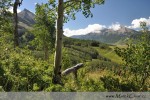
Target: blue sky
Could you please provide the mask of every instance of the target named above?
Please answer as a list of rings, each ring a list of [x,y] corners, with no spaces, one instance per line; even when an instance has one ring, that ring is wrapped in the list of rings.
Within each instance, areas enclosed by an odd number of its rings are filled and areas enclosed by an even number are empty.
[[[76,20],[70,20],[68,23],[64,24],[64,30],[67,30],[69,35],[69,33],[73,34],[78,33],[79,33],[79,30],[83,30],[81,32],[86,29],[87,30],[91,30],[87,28],[96,29],[96,30],[100,28],[102,29],[105,28],[116,28],[122,25],[126,26],[130,28],[138,28],[138,22],[141,21],[147,21],[147,24],[150,25],[150,0],[105,0],[105,3],[106,4],[97,6],[91,10],[94,16],[92,17],[94,18],[86,18],[81,14],[83,13],[77,13],[76,16]],[[48,1],[46,0],[23,0],[23,3],[19,9],[23,10],[24,8],[28,9],[33,12],[35,12],[35,3],[45,3]],[[75,32],[73,33],[70,32]]]

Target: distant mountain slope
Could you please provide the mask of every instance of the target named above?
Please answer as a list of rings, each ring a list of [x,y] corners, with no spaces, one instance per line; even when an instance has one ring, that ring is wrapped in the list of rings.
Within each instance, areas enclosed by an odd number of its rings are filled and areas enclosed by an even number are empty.
[[[35,14],[26,9],[25,9],[19,13],[18,14],[18,25],[19,29],[18,27],[19,36],[21,36],[28,30],[26,29],[30,29],[33,27],[31,26],[35,24],[35,19],[34,21]]]
[[[28,26],[33,26],[31,25],[35,24],[35,19],[34,21],[35,14],[26,9],[25,9],[19,13],[18,14],[18,18],[19,22],[21,22],[27,25]]]
[[[110,44],[114,44],[116,43],[120,44],[124,44],[128,38],[132,37],[134,34],[134,36],[140,34],[140,32],[127,28],[123,26],[120,26],[122,27],[118,30],[106,29],[101,30],[99,33],[89,33],[85,35],[75,35],[71,37],[74,38],[82,39],[91,40],[95,40]]]

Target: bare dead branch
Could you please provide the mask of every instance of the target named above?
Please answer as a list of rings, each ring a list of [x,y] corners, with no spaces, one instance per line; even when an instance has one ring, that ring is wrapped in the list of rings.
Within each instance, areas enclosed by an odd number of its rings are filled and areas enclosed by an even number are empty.
[[[61,74],[63,76],[65,76],[71,73],[76,73],[78,69],[81,69],[79,68],[83,67],[83,63],[80,63],[76,65],[63,71]]]

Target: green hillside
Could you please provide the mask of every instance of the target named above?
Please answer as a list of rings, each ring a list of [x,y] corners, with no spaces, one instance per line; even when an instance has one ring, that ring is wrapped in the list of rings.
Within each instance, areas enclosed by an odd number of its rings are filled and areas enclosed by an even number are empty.
[[[150,91],[150,37],[148,29],[145,22],[140,22],[142,29],[142,34],[136,35],[137,31],[132,30],[122,26],[119,30],[105,29],[98,31],[100,33],[90,33],[78,39],[76,38],[70,38],[63,35],[63,29],[64,21],[67,22],[71,19],[75,19],[76,12],[82,11],[82,13],[86,18],[93,15],[89,8],[95,7],[95,4],[102,4],[105,2],[99,2],[102,0],[98,0],[95,2],[91,2],[91,0],[82,0],[76,4],[76,1],[68,0],[59,0],[58,2],[54,0],[50,0],[46,3],[36,4],[35,10],[35,14],[26,9],[19,13],[17,13],[17,6],[20,6],[21,2],[19,4],[18,0],[15,0],[14,5],[14,14],[8,11],[12,5],[10,0],[3,0],[0,3],[2,10],[0,13],[0,24],[1,22],[0,29],[0,92],[141,92]],[[129,37],[129,44],[122,45],[127,40],[127,42]],[[84,40],[91,38],[97,40]],[[69,6],[73,4],[75,7]],[[134,33],[136,34],[129,34]]]
[[[75,77],[71,74],[65,77],[63,77],[63,85],[54,85],[52,82],[53,72],[54,52],[50,50],[50,56],[48,61],[44,61],[44,53],[41,49],[37,49],[31,48],[33,44],[30,44],[31,40],[29,41],[22,41],[24,45],[24,47],[14,50],[11,46],[7,40],[3,41],[2,43],[6,41],[8,42],[5,45],[1,46],[0,51],[1,56],[0,57],[0,75],[1,75],[0,79],[3,83],[0,83],[2,90],[7,91],[139,91],[139,89],[135,83],[132,83],[132,81],[126,82],[126,75],[124,76],[125,71],[124,73],[122,66],[123,61],[121,59],[115,52],[114,50],[115,46],[110,45],[95,41],[89,40],[83,40],[75,39],[64,37],[63,39],[62,66],[62,70],[64,70],[73,66],[79,63],[83,63],[84,67],[79,70],[78,73],[78,79],[76,80],[72,77]],[[121,48],[126,48],[126,46],[117,46]],[[129,80],[133,79],[132,78],[132,75],[131,74]]]
[[[70,58],[72,62],[77,62],[75,63],[71,63],[74,64],[81,62],[81,61],[85,63],[88,62],[93,62],[91,61],[96,60],[108,62],[114,64],[112,63],[120,64],[122,63],[121,58],[118,57],[120,56],[117,56],[112,48],[110,48],[110,46],[106,44],[95,41],[89,40],[82,40],[76,39],[66,38],[65,37],[64,42],[69,42],[71,44],[66,44],[64,43],[64,53],[65,51],[64,55],[69,55],[69,59]],[[77,61],[74,60],[76,59]]]

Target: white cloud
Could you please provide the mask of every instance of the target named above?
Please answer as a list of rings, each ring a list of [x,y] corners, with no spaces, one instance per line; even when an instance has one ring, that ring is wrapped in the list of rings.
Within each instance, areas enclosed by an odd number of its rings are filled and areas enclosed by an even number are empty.
[[[12,7],[8,9],[12,14],[13,12],[13,7]],[[20,12],[22,11],[19,9],[17,9],[18,14]]]
[[[117,22],[116,23],[111,25],[112,26],[107,27],[110,29],[112,29],[116,31],[120,29],[121,25]]]
[[[107,29],[105,28],[110,29],[111,29],[115,31],[119,30],[122,26],[119,22],[117,22],[109,26],[104,25],[96,24],[89,25],[85,28],[84,29],[72,30],[68,28],[64,29],[64,35],[68,36],[69,37],[75,35],[84,35],[90,33],[101,33],[102,28],[103,29]],[[131,26],[127,26],[127,25],[123,27],[131,28],[129,29],[134,29],[138,31],[140,27],[140,22],[142,21],[146,22],[148,27],[150,28],[150,16],[148,19],[144,18],[135,19],[131,22]]]
[[[70,30],[69,28],[64,29],[64,35],[68,36],[79,35],[84,35],[92,32],[95,33],[100,33],[101,30],[107,27],[104,25],[96,24],[92,24],[94,25],[87,25],[89,26],[83,29],[74,30]]]
[[[36,3],[38,2],[34,3],[34,5],[38,4]]]
[[[140,28],[140,22],[144,21],[145,23],[146,21],[147,26],[150,26],[150,16],[147,20],[146,18],[135,19],[132,21],[131,26],[127,27],[130,28],[134,28],[132,29]]]

